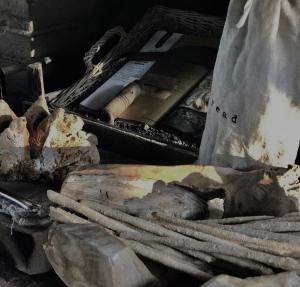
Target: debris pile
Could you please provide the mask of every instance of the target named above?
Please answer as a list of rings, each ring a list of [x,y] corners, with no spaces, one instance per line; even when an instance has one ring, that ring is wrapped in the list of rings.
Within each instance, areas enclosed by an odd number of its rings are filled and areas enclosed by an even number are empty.
[[[44,179],[63,178],[73,166],[82,166],[90,164],[98,164],[100,160],[99,153],[97,149],[97,138],[90,134],[85,133],[82,129],[84,124],[80,117],[65,113],[64,109],[59,109],[50,114],[44,97],[41,96],[27,111],[23,117],[17,117],[4,100],[0,100],[0,174],[2,178],[12,180],[33,180]]]
[[[109,5],[93,0],[87,5],[68,0],[63,5],[47,4],[42,1],[0,0],[0,10],[4,17],[0,22],[0,99],[0,245],[2,256],[18,270],[33,275],[44,274],[53,269],[67,286],[118,287],[169,286],[169,278],[163,272],[193,281],[197,286],[218,287],[300,286],[300,166],[285,167],[294,161],[299,147],[297,125],[299,118],[298,83],[291,75],[299,73],[299,66],[288,64],[282,77],[283,65],[299,51],[293,41],[281,41],[299,33],[300,5],[281,5],[281,1],[259,7],[263,1],[231,0],[228,17],[224,28],[224,19],[197,13],[158,6],[150,9],[128,34],[121,26],[109,30],[95,43],[80,62],[78,58],[100,30],[92,28],[111,26],[115,20],[130,24],[128,13],[110,19],[109,25],[95,25],[101,17],[93,12],[102,6],[114,10],[122,1]],[[167,166],[125,165],[98,165],[100,161],[97,137],[84,131],[84,120],[89,129],[102,138],[102,148],[129,156],[135,159],[159,164],[197,162],[203,165]],[[17,102],[23,98],[31,102],[37,99],[21,117]],[[259,13],[254,22],[251,8],[266,8],[266,15]],[[149,3],[133,10],[136,17]],[[256,31],[264,31],[277,37],[263,37]],[[260,57],[263,63],[258,70],[254,59]],[[17,109],[13,110],[3,99],[7,99]],[[63,77],[56,76],[60,66]],[[278,21],[282,15],[290,21]],[[274,132],[269,132],[274,124],[278,127]],[[81,78],[66,88],[77,76]],[[56,5],[59,13],[51,13]],[[83,63],[87,71],[82,75]],[[17,83],[12,89],[10,81]],[[265,21],[267,15],[272,21]],[[252,45],[248,45],[249,35]]]
[[[94,225],[94,229],[104,229],[113,237],[118,237],[126,246],[131,248],[136,254],[167,267],[187,274],[201,281],[206,281],[220,274],[226,274],[241,277],[276,274],[285,271],[297,271],[300,267],[300,212],[290,212],[298,209],[289,209],[289,198],[282,187],[290,188],[297,183],[292,175],[296,175],[299,169],[295,167],[291,169],[273,169],[250,172],[239,172],[231,169],[206,166],[185,166],[177,167],[117,165],[109,165],[73,171],[65,180],[60,193],[48,190],[48,199],[54,204],[50,209],[50,216],[54,221],[66,224]],[[235,213],[239,205],[245,205],[246,211],[252,206],[252,211],[259,214],[254,216],[235,217],[212,219],[207,216],[210,209],[209,201],[224,197],[225,215],[232,207]],[[261,215],[253,204],[255,197],[258,206],[279,201],[286,200],[286,203],[271,210],[269,215]],[[248,197],[240,195],[237,201],[233,200],[242,187],[242,181],[248,190],[251,185],[253,197],[247,206]],[[173,201],[167,196],[174,192]],[[189,208],[191,213],[186,212]]]
[[[51,217],[59,222],[68,223],[87,224],[93,222],[106,229],[112,234],[119,237],[126,245],[130,247],[138,254],[169,267],[201,279],[207,280],[217,274],[233,274],[237,276],[242,276],[246,274],[259,275],[268,275],[282,271],[292,271],[300,269],[300,239],[299,235],[300,227],[300,213],[290,214],[280,218],[265,216],[196,221],[190,221],[168,216],[161,213],[153,213],[153,218],[149,220],[133,216],[96,202],[88,204],[80,203],[53,191],[48,191],[48,199],[60,207],[52,207],[50,213]]]

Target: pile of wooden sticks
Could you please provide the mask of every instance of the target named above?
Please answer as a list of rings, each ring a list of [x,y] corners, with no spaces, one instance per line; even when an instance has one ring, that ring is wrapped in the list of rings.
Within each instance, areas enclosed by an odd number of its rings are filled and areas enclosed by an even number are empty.
[[[229,274],[237,276],[268,275],[283,271],[300,270],[300,213],[290,214],[280,218],[269,216],[243,217],[214,220],[190,221],[167,216],[161,213],[154,213],[152,219],[146,219],[135,217],[97,202],[80,203],[53,191],[48,191],[48,198],[57,207],[51,207],[50,214],[53,220],[65,223],[87,224],[92,222],[97,224],[119,238],[138,254],[171,268],[188,274],[203,280],[206,280],[218,274]]]

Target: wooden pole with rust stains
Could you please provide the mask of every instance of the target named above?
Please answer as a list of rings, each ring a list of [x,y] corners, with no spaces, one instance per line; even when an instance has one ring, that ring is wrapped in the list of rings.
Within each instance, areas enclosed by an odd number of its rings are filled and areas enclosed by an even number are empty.
[[[28,80],[29,85],[31,93],[31,100],[33,101],[37,100],[40,96],[44,96],[45,94],[44,81],[43,71],[43,67],[41,62],[37,62],[27,66]]]

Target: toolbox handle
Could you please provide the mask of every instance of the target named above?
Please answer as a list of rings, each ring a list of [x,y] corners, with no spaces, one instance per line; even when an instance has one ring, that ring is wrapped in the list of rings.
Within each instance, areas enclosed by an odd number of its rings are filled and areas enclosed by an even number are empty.
[[[84,60],[86,66],[88,71],[94,74],[100,74],[105,66],[106,66],[111,62],[115,60],[114,55],[117,50],[119,44],[123,42],[128,36],[124,29],[119,26],[107,31],[91,48],[85,55]]]

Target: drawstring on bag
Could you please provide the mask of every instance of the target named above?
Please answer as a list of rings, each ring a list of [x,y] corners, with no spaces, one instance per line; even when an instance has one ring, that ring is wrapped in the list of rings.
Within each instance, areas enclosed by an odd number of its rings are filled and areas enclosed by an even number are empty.
[[[247,1],[244,7],[244,12],[241,18],[237,24],[236,26],[238,29],[242,28],[247,20],[251,10],[254,0],[247,0]]]

